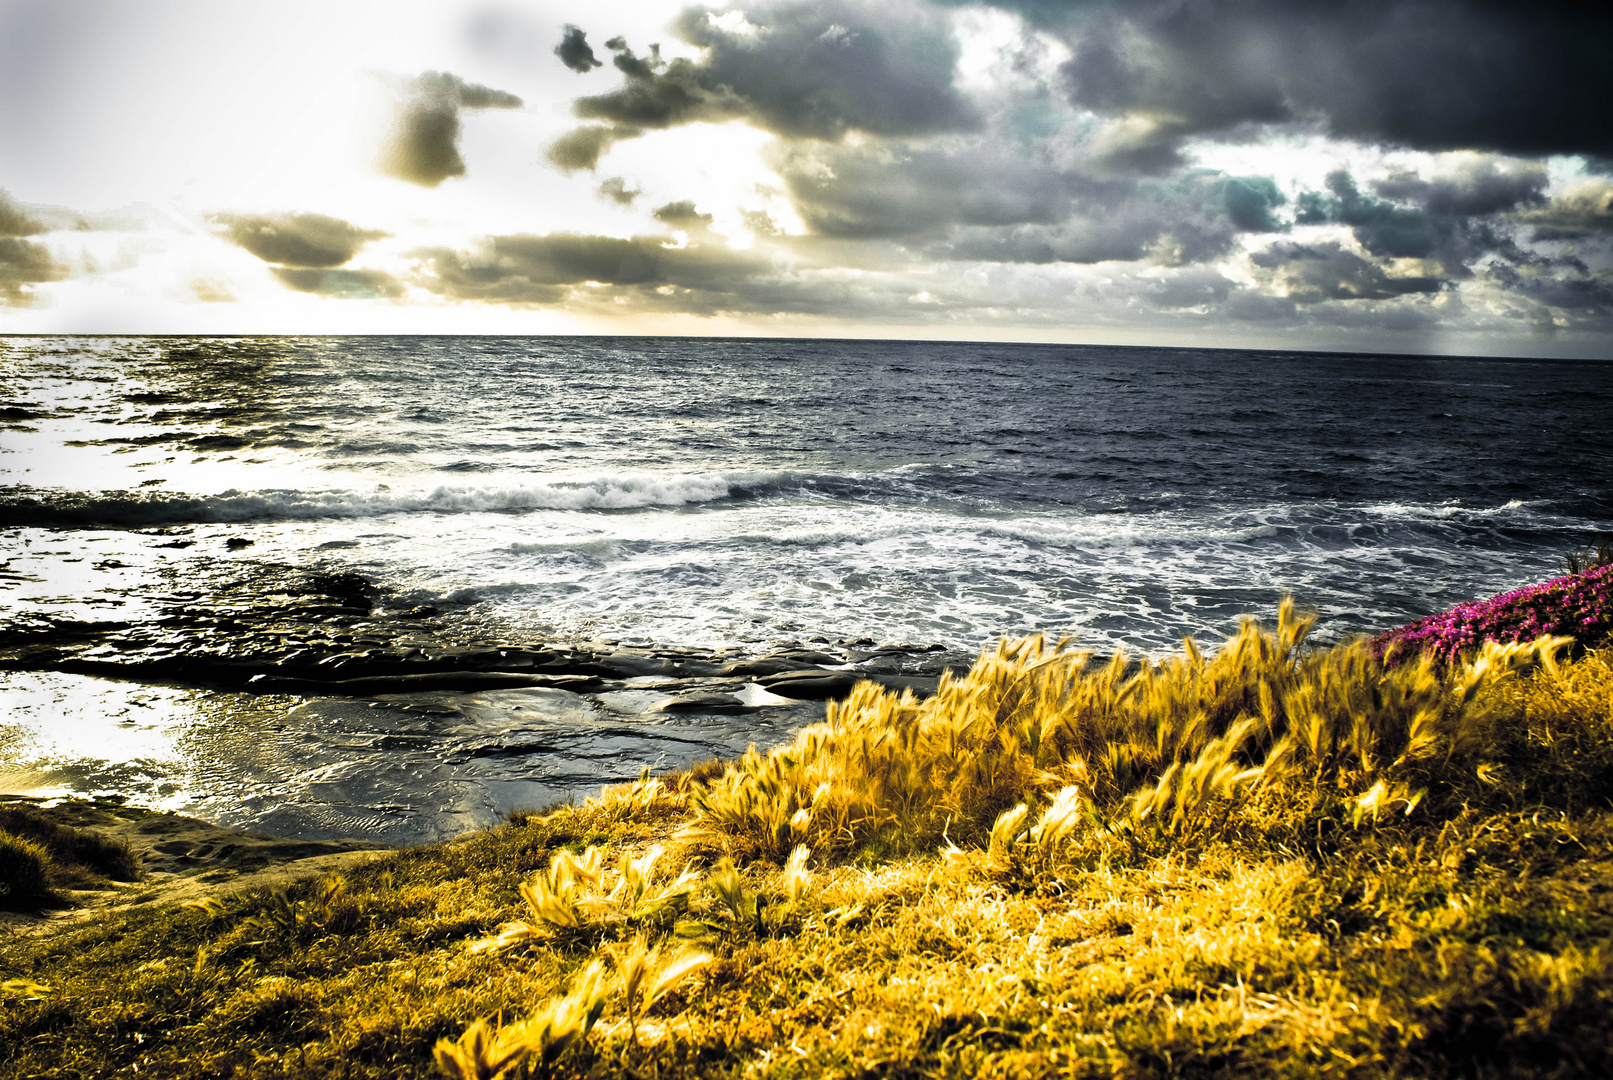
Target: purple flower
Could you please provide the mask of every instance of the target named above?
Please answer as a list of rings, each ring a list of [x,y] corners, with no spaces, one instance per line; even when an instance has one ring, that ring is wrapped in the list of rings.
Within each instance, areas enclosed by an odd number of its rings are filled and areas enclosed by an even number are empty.
[[[1428,652],[1446,663],[1458,659],[1463,652],[1489,639],[1501,642],[1525,641],[1548,634],[1570,636],[1586,643],[1613,633],[1613,602],[1608,588],[1613,579],[1612,564],[1503,593],[1486,600],[1465,603],[1372,638],[1370,643],[1375,655],[1382,657],[1394,645],[1397,657],[1408,659]]]

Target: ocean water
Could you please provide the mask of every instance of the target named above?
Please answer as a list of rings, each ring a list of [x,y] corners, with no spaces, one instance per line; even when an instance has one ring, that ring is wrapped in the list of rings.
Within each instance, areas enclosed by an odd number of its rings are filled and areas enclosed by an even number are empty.
[[[1561,573],[1562,553],[1613,523],[1613,364],[1142,348],[908,342],[530,338],[0,338],[0,606],[13,622],[147,618],[158,592],[226,565],[281,564],[353,571],[389,589],[389,604],[435,606],[448,621],[481,634],[761,649],[783,640],[874,638],[975,650],[1003,636],[1039,631],[1097,649],[1172,650],[1186,634],[1214,643],[1246,615],[1269,616],[1284,593],[1321,613],[1319,640],[1378,631],[1455,603]],[[180,704],[161,704],[160,745],[101,753],[65,749],[42,716],[117,714],[106,687],[52,691],[45,675],[11,672],[5,678],[14,721],[0,732],[0,786],[39,787],[44,761],[85,758],[66,786],[195,803],[202,797],[160,766],[199,727]],[[141,761],[171,783],[115,779]],[[152,535],[160,528],[191,543],[171,548]]]

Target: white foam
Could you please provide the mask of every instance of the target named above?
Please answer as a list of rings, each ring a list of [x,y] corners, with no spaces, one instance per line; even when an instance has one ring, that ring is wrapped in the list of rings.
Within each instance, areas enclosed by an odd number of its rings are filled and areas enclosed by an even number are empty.
[[[295,489],[227,490],[214,495],[150,497],[133,494],[52,502],[48,498],[35,500],[26,510],[15,506],[14,518],[51,521],[64,519],[111,524],[141,524],[161,522],[227,523],[260,520],[309,520],[335,518],[368,518],[407,513],[461,513],[534,510],[616,510],[706,503],[730,497],[736,490],[775,483],[787,474],[748,471],[685,474],[617,473],[530,482],[475,485],[443,485],[395,490],[382,484],[372,491]]]

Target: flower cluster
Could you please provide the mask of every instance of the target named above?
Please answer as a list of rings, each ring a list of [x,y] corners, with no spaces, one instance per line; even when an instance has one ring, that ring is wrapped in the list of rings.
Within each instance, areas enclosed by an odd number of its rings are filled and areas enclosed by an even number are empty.
[[[1393,646],[1395,659],[1410,659],[1429,652],[1442,662],[1450,662],[1487,641],[1508,642],[1528,641],[1547,635],[1571,637],[1583,643],[1594,643],[1613,634],[1613,565],[1601,565],[1577,575],[1573,574],[1522,588],[1484,600],[1466,603],[1379,635],[1370,642],[1374,654],[1382,658]]]

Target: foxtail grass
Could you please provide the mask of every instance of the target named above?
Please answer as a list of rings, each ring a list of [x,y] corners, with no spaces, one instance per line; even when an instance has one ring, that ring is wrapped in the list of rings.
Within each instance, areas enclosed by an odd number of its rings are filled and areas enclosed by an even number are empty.
[[[1551,637],[1477,644],[1453,657],[1377,655],[1367,642],[1310,649],[1311,619],[1285,603],[1271,628],[1249,623],[1212,655],[1191,642],[1164,659],[1094,656],[1039,637],[1002,643],[924,702],[865,683],[788,745],[725,764],[608,788],[597,798],[447,844],[405,852],[334,878],[124,917],[8,953],[0,967],[0,1076],[141,1074],[162,1076],[739,1077],[1590,1077],[1613,1073],[1613,656],[1606,643]]]
[[[1523,669],[1554,665],[1563,639],[1485,645],[1456,665],[1438,665],[1430,658],[1389,667],[1361,642],[1309,653],[1301,648],[1314,621],[1286,602],[1273,631],[1249,621],[1211,658],[1189,640],[1181,655],[1133,664],[1120,652],[1101,665],[1089,654],[1035,637],[1001,644],[961,679],[946,678],[926,702],[864,683],[788,747],[763,755],[751,752],[689,796],[695,816],[690,832],[721,843],[736,857],[779,860],[802,842],[823,853],[911,852],[962,839],[1000,848],[1006,832],[1031,828],[1029,814],[1055,814],[1034,824],[1040,841],[1155,851],[1259,829],[1275,814],[1294,824],[1342,813],[1353,820],[1415,810],[1432,785],[1471,785],[1483,775],[1499,714],[1489,691]]]

